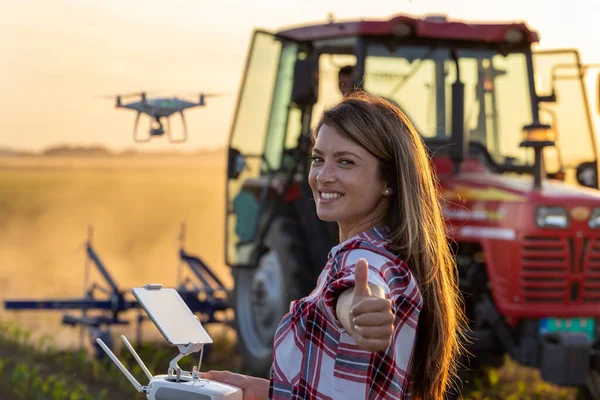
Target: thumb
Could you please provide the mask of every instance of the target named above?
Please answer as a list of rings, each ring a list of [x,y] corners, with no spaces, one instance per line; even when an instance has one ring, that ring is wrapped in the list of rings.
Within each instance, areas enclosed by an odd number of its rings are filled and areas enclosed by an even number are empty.
[[[201,373],[201,378],[225,383],[230,383],[232,379],[234,377],[232,373],[228,371],[213,371],[213,370],[203,373]]]
[[[368,263],[364,258],[360,258],[356,264],[355,269],[355,281],[354,296],[358,296],[362,297],[371,295],[370,289],[368,285]]]

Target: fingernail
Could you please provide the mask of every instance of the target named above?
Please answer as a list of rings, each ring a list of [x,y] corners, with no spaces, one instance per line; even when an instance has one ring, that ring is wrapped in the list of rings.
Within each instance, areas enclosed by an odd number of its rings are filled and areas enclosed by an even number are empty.
[[[354,328],[356,330],[360,329],[359,328],[355,323]]]

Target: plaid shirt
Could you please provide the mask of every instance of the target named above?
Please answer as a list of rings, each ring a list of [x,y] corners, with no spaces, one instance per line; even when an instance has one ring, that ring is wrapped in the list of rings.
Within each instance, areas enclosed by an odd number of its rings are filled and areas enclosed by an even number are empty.
[[[283,318],[275,335],[273,361],[271,372],[269,398],[273,400],[288,399],[410,399],[412,383],[410,375],[418,318],[422,305],[422,298],[416,282],[407,264],[390,251],[389,230],[384,227],[377,227],[364,232],[334,247],[330,252],[327,264],[318,279],[316,287],[307,297],[291,303],[290,310]],[[361,257],[369,262],[369,281],[381,287],[392,301],[395,316],[394,329],[391,345],[387,350],[375,353],[362,350],[344,329],[336,317],[336,302],[339,295],[345,290],[354,286],[354,265]]]

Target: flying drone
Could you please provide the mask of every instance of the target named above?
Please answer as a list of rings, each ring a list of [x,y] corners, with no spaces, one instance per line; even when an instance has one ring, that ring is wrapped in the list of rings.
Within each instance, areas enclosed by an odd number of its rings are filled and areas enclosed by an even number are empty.
[[[147,142],[156,136],[162,136],[166,133],[172,143],[181,143],[187,141],[187,128],[183,111],[186,109],[205,106],[205,99],[209,97],[215,97],[219,94],[208,94],[200,93],[199,98],[197,103],[184,100],[174,97],[165,97],[147,98],[147,92],[136,93],[116,96],[116,108],[126,108],[136,111],[137,113],[134,125],[133,135],[135,142]],[[174,113],[179,113],[181,117],[183,129],[183,136],[180,138],[173,137],[170,124],[170,118]],[[138,136],[137,131],[139,119],[141,114],[147,114],[151,119],[149,130],[149,135],[145,137]],[[121,100],[133,97],[139,97],[140,100],[125,104]],[[166,119],[166,131],[163,123]]]

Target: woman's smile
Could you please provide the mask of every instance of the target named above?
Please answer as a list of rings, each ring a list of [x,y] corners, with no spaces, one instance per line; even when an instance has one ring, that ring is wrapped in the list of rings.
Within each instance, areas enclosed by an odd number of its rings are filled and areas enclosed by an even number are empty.
[[[328,191],[319,191],[319,203],[322,204],[329,204],[334,202],[342,198],[344,195],[338,192]]]

